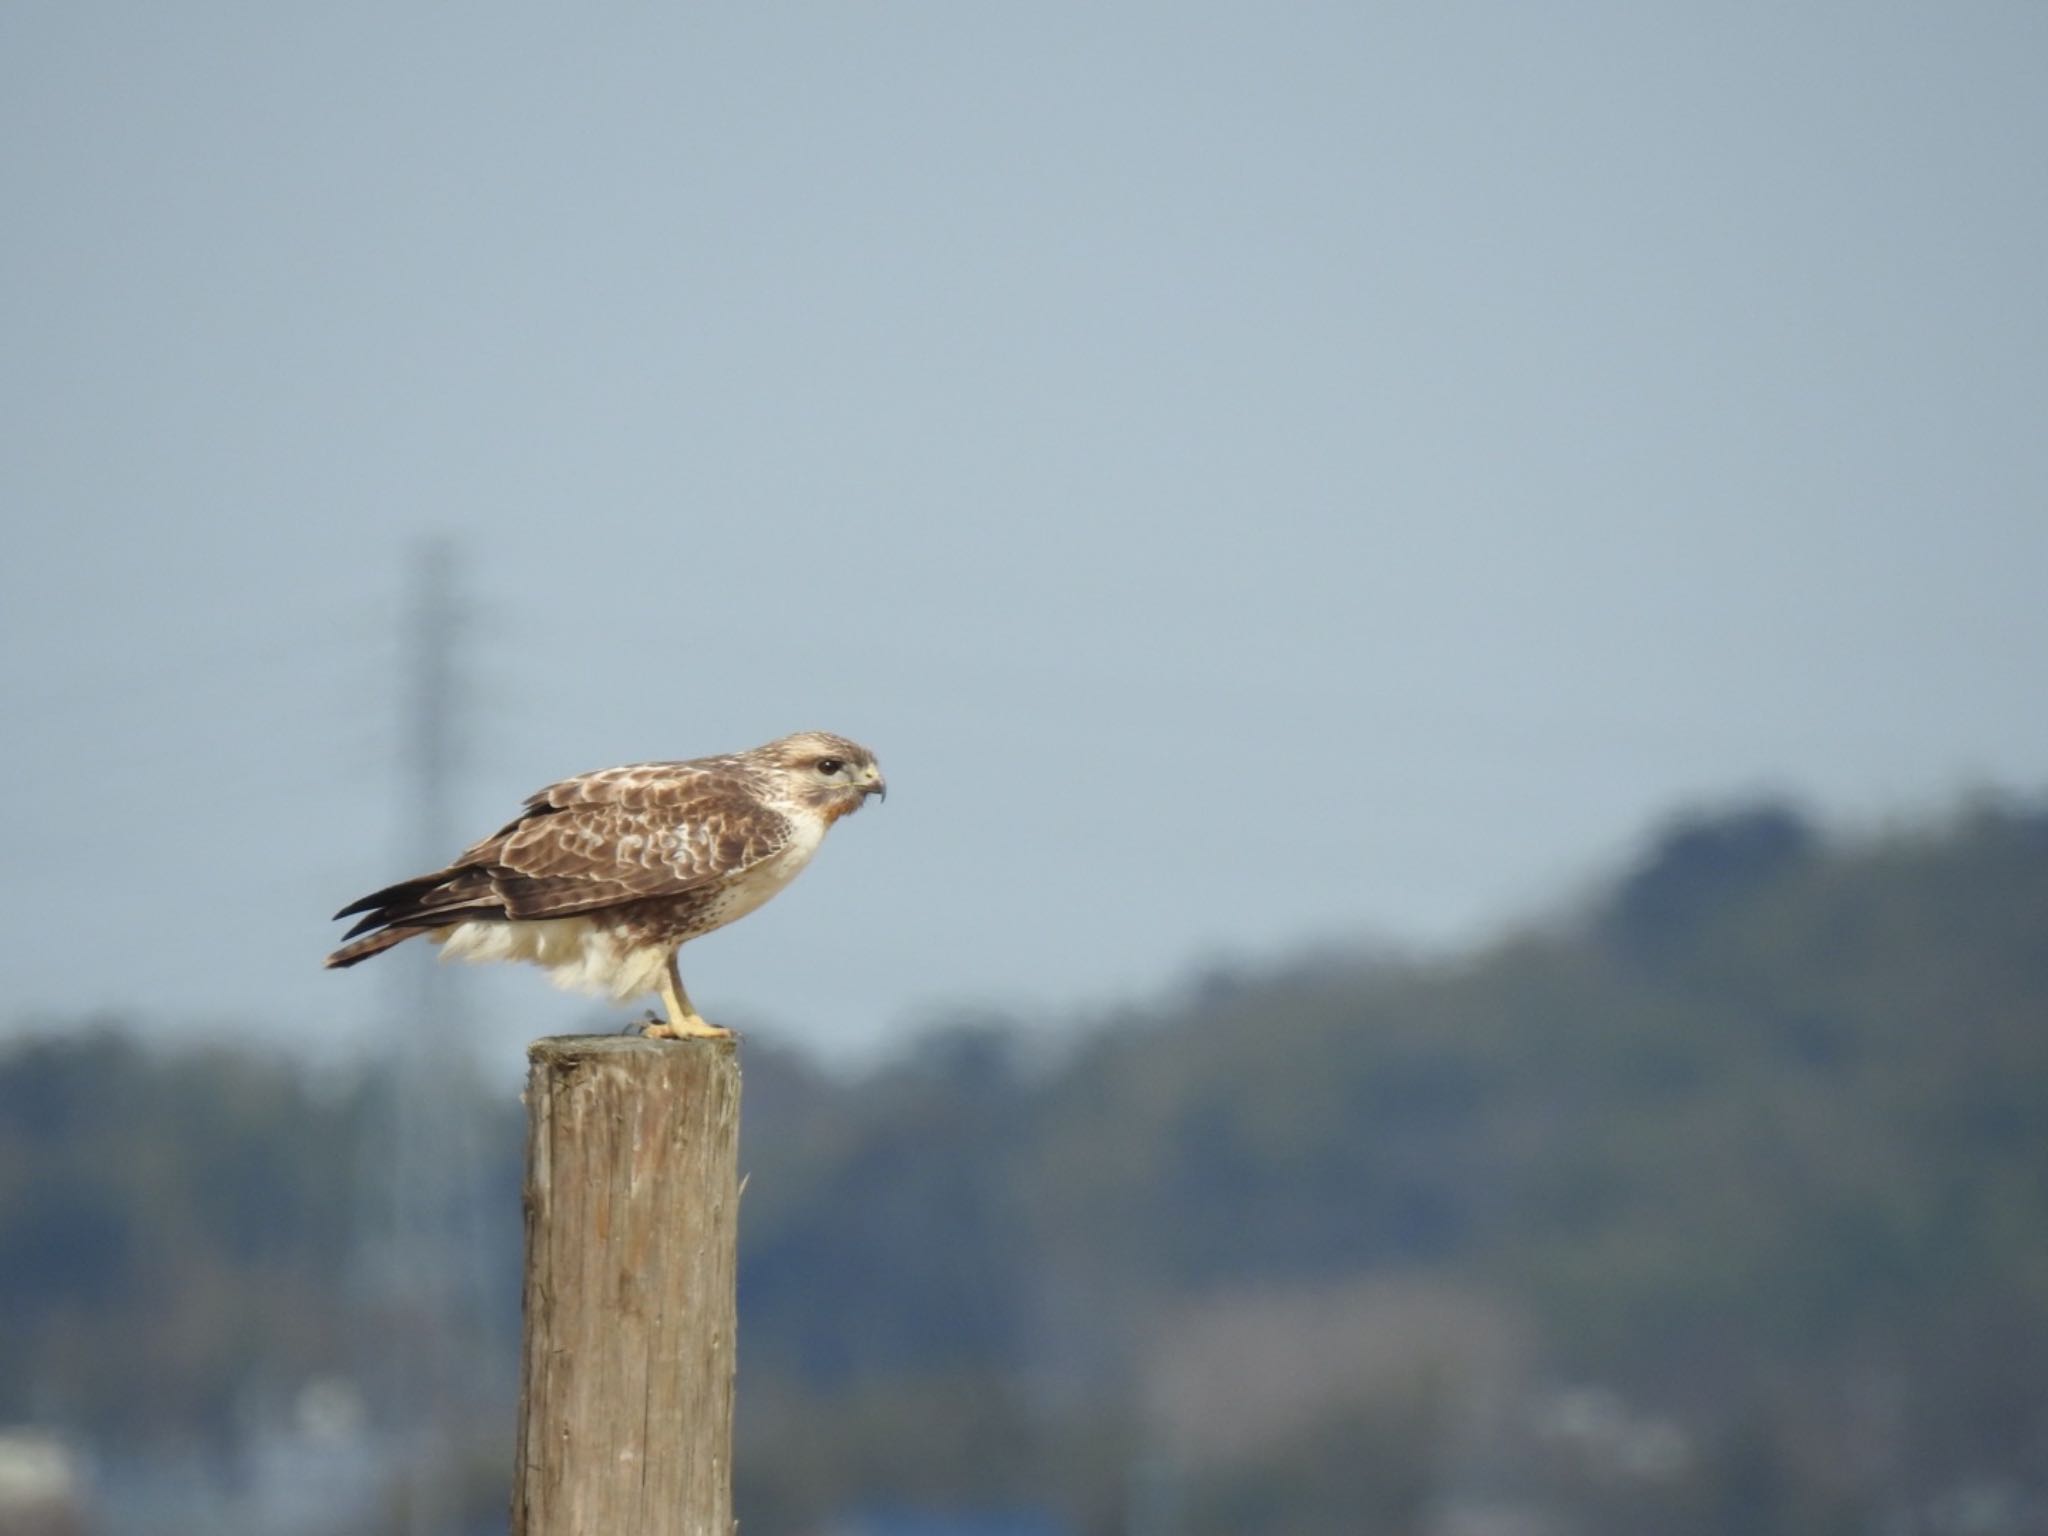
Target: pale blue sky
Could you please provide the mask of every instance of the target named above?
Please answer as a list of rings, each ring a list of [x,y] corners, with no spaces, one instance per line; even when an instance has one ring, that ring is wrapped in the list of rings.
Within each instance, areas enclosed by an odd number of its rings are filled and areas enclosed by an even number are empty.
[[[1050,1018],[1161,988],[1206,956],[1269,957],[1309,941],[1468,942],[1568,891],[1676,802],[1781,787],[1851,821],[1935,811],[1970,787],[2048,782],[2048,5],[903,6],[103,5],[17,1],[0,10],[0,496],[9,531],[0,579],[0,761],[12,811],[0,884],[6,1024],[103,1007],[194,1027],[360,1039],[387,994],[368,973],[322,974],[330,910],[411,867],[394,798],[396,628],[408,550],[445,529],[466,558],[472,755],[459,836],[489,829],[539,783],[607,762],[727,750],[811,726],[869,741],[891,775],[889,805],[841,827],[803,882],[759,916],[686,952],[685,976],[708,1014],[855,1051],[964,1001]],[[588,1016],[530,975],[472,989],[491,1051]]]

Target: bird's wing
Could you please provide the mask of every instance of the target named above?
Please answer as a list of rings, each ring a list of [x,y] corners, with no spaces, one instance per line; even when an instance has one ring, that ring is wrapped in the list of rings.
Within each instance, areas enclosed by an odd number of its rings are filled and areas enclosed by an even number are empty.
[[[469,849],[446,869],[375,893],[339,915],[367,914],[349,935],[395,924],[442,925],[472,917],[532,919],[572,916],[652,897],[684,895],[738,875],[786,847],[795,831],[788,818],[762,803],[745,775],[691,764],[653,764],[606,770],[563,781],[531,797],[522,815]]]
[[[490,853],[492,884],[511,917],[528,918],[569,915],[646,897],[684,894],[733,877],[777,853],[789,843],[794,829],[786,816],[763,805],[744,783],[714,772],[695,770],[663,777],[589,775],[542,792]]]

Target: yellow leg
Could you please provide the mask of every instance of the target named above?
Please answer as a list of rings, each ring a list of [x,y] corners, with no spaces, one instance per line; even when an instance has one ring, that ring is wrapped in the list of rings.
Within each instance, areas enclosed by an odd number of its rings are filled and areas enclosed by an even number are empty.
[[[679,1039],[689,1037],[729,1038],[732,1031],[707,1023],[694,1009],[682,984],[675,955],[672,951],[666,962],[661,992],[667,1015],[666,1021],[649,1022],[641,1031],[648,1038]]]

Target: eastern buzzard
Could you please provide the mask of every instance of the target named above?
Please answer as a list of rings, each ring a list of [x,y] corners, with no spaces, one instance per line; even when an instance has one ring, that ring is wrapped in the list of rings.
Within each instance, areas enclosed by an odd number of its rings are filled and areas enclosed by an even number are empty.
[[[832,823],[887,789],[871,752],[846,738],[810,731],[729,756],[622,766],[565,779],[528,798],[523,814],[440,870],[400,882],[348,905],[336,917],[361,916],[325,965],[345,968],[419,934],[442,947],[443,956],[471,960],[526,959],[542,965],[560,986],[626,999],[659,990],[668,1015],[644,1030],[651,1036],[725,1035],[697,1014],[679,980],[677,946],[750,913],[787,885],[808,863]]]

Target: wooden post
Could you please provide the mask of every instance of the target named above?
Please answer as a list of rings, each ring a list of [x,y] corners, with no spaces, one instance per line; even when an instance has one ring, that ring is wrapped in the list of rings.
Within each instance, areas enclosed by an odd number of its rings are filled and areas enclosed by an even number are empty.
[[[511,1523],[511,1536],[731,1536],[731,1449],[736,1317],[737,1143],[740,1079],[736,1047],[731,1040],[669,1042],[622,1036],[542,1038],[529,1048],[524,1358]]]

